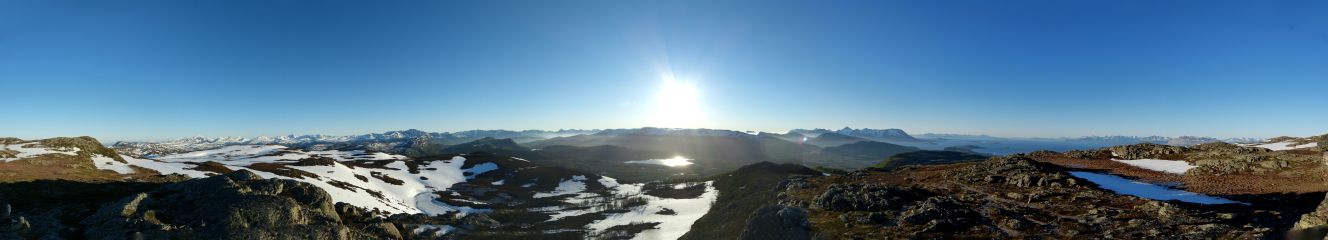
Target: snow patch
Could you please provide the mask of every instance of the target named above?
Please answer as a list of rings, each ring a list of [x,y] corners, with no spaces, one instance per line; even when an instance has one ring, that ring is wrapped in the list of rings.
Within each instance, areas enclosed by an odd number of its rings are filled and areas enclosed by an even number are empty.
[[[427,192],[418,194],[414,197],[416,206],[427,215],[438,215],[448,213],[448,212],[459,211],[462,216],[474,213],[487,213],[493,211],[490,209],[483,209],[460,206],[453,206],[438,200],[436,195],[432,192]]]
[[[582,175],[575,175],[573,179],[561,181],[558,187],[554,191],[545,193],[545,192],[536,193],[533,198],[542,198],[572,194],[582,193],[587,188],[584,182],[587,178]]]
[[[1297,142],[1287,141],[1282,142],[1270,143],[1255,145],[1252,147],[1257,147],[1269,149],[1275,151],[1289,150],[1309,148],[1313,148],[1318,146],[1318,142],[1313,142],[1305,144],[1295,145]]]
[[[469,173],[465,179],[472,179],[477,176],[486,172],[498,169],[498,166],[494,163],[490,162],[476,165],[469,169],[466,169],[464,172]]]
[[[620,185],[616,179],[609,177],[605,176],[601,176],[598,180],[599,183],[607,188],[616,188]]]
[[[708,212],[717,196],[718,192],[711,181],[706,181],[706,190],[700,197],[689,199],[662,198],[643,194],[638,195],[649,200],[647,205],[634,208],[630,212],[605,215],[605,219],[593,222],[587,227],[598,230],[605,230],[610,227],[635,223],[658,222],[657,229],[646,230],[634,236],[633,239],[677,239],[690,230],[692,225],[697,220]],[[624,189],[620,194],[640,193],[640,184],[629,184],[637,187],[633,189]],[[676,214],[666,215],[656,213],[665,209],[673,210]]]
[[[445,190],[455,184],[472,178],[464,176],[465,172],[477,174],[497,169],[497,165],[492,163],[478,164],[469,169],[461,169],[467,159],[460,156],[447,160],[432,161],[418,166],[419,173],[410,173],[408,166],[401,160],[407,157],[377,152],[369,153],[362,151],[307,151],[291,149],[276,145],[236,145],[215,149],[198,151],[165,156],[155,159],[141,159],[125,158],[131,164],[160,172],[164,174],[178,173],[197,178],[209,176],[207,172],[186,169],[208,161],[218,162],[233,170],[249,170],[265,178],[289,179],[310,183],[327,191],[334,201],[371,209],[377,209],[390,213],[415,213],[438,214],[456,211],[467,213],[483,210],[466,207],[450,206],[430,198],[421,200],[421,196],[431,197],[433,192]],[[289,165],[285,167],[315,174],[316,177],[293,178],[247,168],[254,163],[291,163],[311,157],[323,157],[335,159],[336,163],[326,166],[299,166]],[[340,163],[355,160],[392,161],[381,168],[350,167]],[[389,183],[375,176],[400,180],[400,183]],[[361,176],[368,180],[359,180]]]
[[[93,154],[92,160],[94,165],[97,169],[114,171],[120,174],[132,174],[137,172],[127,164],[115,161],[113,158],[109,157],[99,154]]]
[[[77,152],[82,150],[77,148],[65,149],[58,149],[50,148],[31,142],[27,143],[7,144],[1,148],[18,152],[14,158],[0,158],[0,160],[8,162],[14,160],[24,159],[46,154],[63,154],[73,156],[77,156]]]
[[[1196,167],[1184,161],[1176,160],[1145,159],[1130,160],[1111,159],[1114,161],[1120,162],[1129,165],[1150,170],[1175,174],[1183,175],[1190,169]]]
[[[427,232],[436,230],[433,235],[435,237],[440,237],[445,235],[455,230],[456,228],[452,226],[448,225],[417,225],[412,231],[415,235],[421,234]]]

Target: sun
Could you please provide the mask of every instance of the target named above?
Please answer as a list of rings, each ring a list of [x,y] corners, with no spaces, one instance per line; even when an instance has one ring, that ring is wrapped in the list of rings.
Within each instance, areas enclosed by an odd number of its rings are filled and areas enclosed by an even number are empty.
[[[698,127],[703,124],[703,117],[700,104],[698,91],[694,83],[680,81],[672,77],[665,77],[659,93],[656,100],[656,107],[654,121],[654,126],[677,128],[687,128]]]

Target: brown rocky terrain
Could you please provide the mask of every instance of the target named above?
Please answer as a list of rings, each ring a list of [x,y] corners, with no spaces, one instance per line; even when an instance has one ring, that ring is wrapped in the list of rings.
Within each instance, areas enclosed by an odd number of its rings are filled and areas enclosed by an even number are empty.
[[[1088,151],[1071,151],[1066,153],[1036,152],[1028,155],[1034,160],[1069,168],[1099,170],[1154,183],[1179,183],[1187,191],[1208,194],[1222,194],[1227,195],[1242,194],[1304,193],[1328,192],[1328,153],[1320,149],[1302,149],[1275,151],[1261,148],[1241,146],[1218,142],[1185,147],[1149,144],[1124,145]],[[1110,160],[1111,158],[1124,159],[1162,159],[1184,161],[1196,166],[1183,175],[1171,174],[1149,170]]]
[[[401,160],[338,160],[320,156],[287,161],[233,166],[211,161],[191,165],[212,177],[189,179],[137,168],[127,175],[97,167],[93,161],[125,161],[89,137],[31,141],[3,137],[0,144],[51,148],[63,153],[35,154],[9,150],[0,153],[0,224],[0,239],[435,239],[439,238],[518,239],[623,239],[659,227],[659,223],[633,223],[595,231],[583,226],[644,205],[643,197],[692,199],[707,191],[701,181],[712,181],[719,194],[709,211],[682,238],[709,239],[1077,238],[1182,239],[1322,239],[1328,231],[1328,164],[1328,156],[1323,147],[1277,150],[1212,142],[1186,147],[1151,144],[1137,144],[1063,153],[1044,151],[959,163],[938,163],[846,172],[829,175],[794,164],[757,163],[712,178],[644,183],[640,195],[619,195],[601,183],[599,176],[486,153],[470,153],[461,169],[471,169],[482,163],[498,166],[436,193],[435,200],[453,206],[488,209],[492,211],[466,215],[389,214],[334,202],[328,192],[298,179],[319,178],[319,173],[296,169],[302,166],[347,166],[372,172],[349,179],[327,179],[331,186],[356,191],[369,191],[354,184],[372,180],[400,185],[404,180],[373,171],[402,170],[417,174],[434,161],[450,160],[453,155]],[[1231,200],[1238,204],[1206,204],[1156,200],[1120,194],[1075,175],[1071,171],[1107,174]],[[1129,165],[1112,159],[1154,159],[1177,160],[1195,166],[1183,174],[1161,172]],[[585,193],[597,196],[572,203],[573,193],[537,199],[533,194],[557,189],[564,179],[585,178]],[[552,208],[587,212],[555,219]],[[254,172],[277,174],[294,180],[262,179]],[[1321,136],[1312,138],[1287,138],[1280,141],[1311,142],[1325,139]],[[652,212],[662,217],[677,214],[672,208]],[[386,163],[403,162],[406,169],[390,169]]]
[[[1015,238],[1038,237],[1061,238],[1142,238],[1233,239],[1266,238],[1281,236],[1322,199],[1322,194],[1250,196],[1232,196],[1252,204],[1248,206],[1238,204],[1206,205],[1144,199],[1097,188],[1094,183],[1067,175],[1064,167],[1037,161],[1027,156],[997,157],[984,162],[907,168],[892,172],[858,171],[845,175],[806,179],[787,185],[781,204],[808,210],[813,237],[827,239],[931,238]]]

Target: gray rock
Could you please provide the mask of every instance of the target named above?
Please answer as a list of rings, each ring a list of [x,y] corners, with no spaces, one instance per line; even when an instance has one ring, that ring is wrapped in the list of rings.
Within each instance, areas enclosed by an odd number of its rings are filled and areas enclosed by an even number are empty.
[[[1141,144],[1115,146],[1109,149],[1123,159],[1164,159],[1181,154],[1185,151],[1184,147],[1164,145],[1149,143],[1139,143]]]
[[[780,239],[811,239],[807,213],[804,209],[783,206],[779,205],[771,205],[760,208],[747,218],[746,225],[737,239],[749,240]]]
[[[896,210],[920,197],[921,193],[915,189],[908,189],[890,186],[871,184],[836,184],[831,186],[814,200],[814,206],[821,209],[840,210],[875,211]]]
[[[1292,234],[1299,239],[1320,239],[1325,238],[1325,235],[1328,234],[1328,197],[1326,197],[1320,204],[1315,211],[1302,215],[1300,219],[1296,222],[1292,229]]]

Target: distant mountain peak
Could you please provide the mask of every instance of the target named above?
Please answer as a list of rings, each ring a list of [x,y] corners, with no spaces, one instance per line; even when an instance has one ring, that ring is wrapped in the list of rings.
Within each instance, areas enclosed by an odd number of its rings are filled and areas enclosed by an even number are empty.
[[[812,136],[819,136],[819,135],[832,132],[843,135],[868,139],[875,140],[892,141],[916,141],[917,139],[907,133],[903,130],[894,128],[884,129],[873,129],[867,128],[855,129],[847,126],[845,127],[834,131],[826,129],[813,129],[809,130],[803,129],[794,129],[789,131],[789,133],[795,133]]]
[[[233,137],[210,138],[198,136],[173,140],[149,142],[121,141],[112,145],[117,149],[135,155],[157,155],[211,149],[234,145],[259,145],[274,144],[290,146],[320,148],[330,145],[349,143],[375,151],[387,151],[399,146],[421,146],[431,144],[449,144],[475,140],[483,138],[504,139],[512,142],[514,138],[531,139],[545,139],[555,137],[595,133],[591,130],[577,130],[561,129],[557,131],[531,130],[516,131],[508,130],[471,130],[456,132],[430,132],[413,129],[388,131],[368,134],[339,136],[319,134],[297,135],[292,134],[273,137],[261,136],[253,138]]]
[[[679,128],[669,128],[647,127],[642,128],[622,129],[606,129],[592,135],[606,136],[629,135],[669,136],[729,136],[750,137],[755,135],[737,131],[717,129],[709,129],[699,128],[695,129]]]

